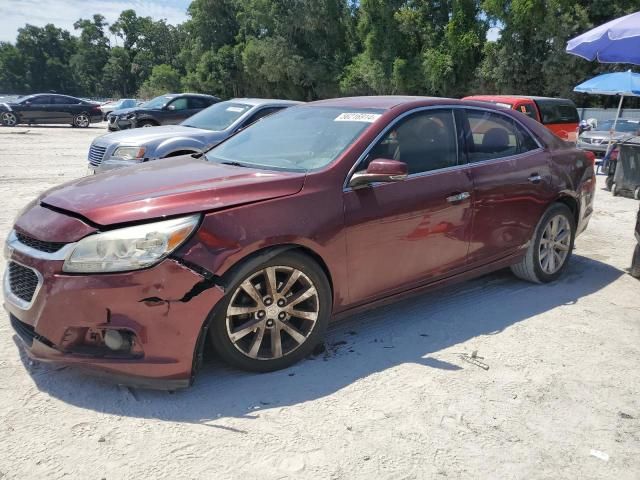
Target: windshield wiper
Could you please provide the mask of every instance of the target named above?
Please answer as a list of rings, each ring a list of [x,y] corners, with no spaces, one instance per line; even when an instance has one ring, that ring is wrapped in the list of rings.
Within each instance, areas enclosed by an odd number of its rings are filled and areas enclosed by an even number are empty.
[[[250,166],[239,162],[233,161],[224,161],[222,162],[217,162],[224,165],[236,166],[239,167],[250,168],[254,168]]]

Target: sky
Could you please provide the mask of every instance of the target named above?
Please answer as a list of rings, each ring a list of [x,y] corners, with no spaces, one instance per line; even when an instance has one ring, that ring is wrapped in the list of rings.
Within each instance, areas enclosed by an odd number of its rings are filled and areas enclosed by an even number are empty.
[[[0,41],[14,42],[16,38],[18,29],[27,23],[38,26],[43,26],[50,23],[74,33],[73,23],[81,18],[91,18],[93,14],[99,13],[106,17],[107,22],[113,23],[124,9],[134,9],[139,16],[149,16],[156,20],[165,19],[171,24],[178,24],[187,19],[186,10],[191,0],[0,0]]]
[[[113,23],[124,9],[134,9],[139,16],[149,16],[156,20],[165,19],[171,24],[181,23],[187,19],[186,10],[191,0],[0,0],[0,41],[14,42],[16,38],[18,29],[28,23],[38,26],[43,26],[50,23],[74,33],[73,23],[81,18],[91,18],[93,14],[99,13],[106,17],[107,23]],[[490,40],[496,40],[499,36],[500,28],[491,28],[486,37]]]

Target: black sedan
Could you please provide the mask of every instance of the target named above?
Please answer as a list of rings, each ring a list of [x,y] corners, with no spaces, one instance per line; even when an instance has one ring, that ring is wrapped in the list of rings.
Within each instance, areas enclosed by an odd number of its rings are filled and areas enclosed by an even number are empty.
[[[12,102],[0,103],[0,122],[6,126],[14,126],[20,124],[69,124],[73,127],[86,128],[93,122],[102,122],[102,113],[98,104],[66,95],[52,94],[36,94],[18,98]]]
[[[108,129],[112,131],[141,127],[149,127],[163,125],[172,125],[180,123],[194,114],[220,101],[218,97],[203,94],[183,93],[181,94],[168,94],[159,96],[137,107],[117,111],[108,116]]]

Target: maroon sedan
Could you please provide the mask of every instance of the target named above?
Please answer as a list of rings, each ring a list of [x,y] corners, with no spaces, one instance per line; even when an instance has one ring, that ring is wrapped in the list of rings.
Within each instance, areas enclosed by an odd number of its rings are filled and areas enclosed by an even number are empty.
[[[537,283],[555,280],[567,266],[576,236],[585,229],[591,215],[595,185],[593,159],[555,137],[541,125],[519,113],[481,103],[414,97],[366,97],[328,100],[291,108],[235,135],[202,156],[185,156],[141,165],[67,183],[44,193],[19,214],[6,246],[5,304],[12,324],[32,358],[88,366],[115,376],[121,382],[172,389],[190,385],[209,340],[221,358],[238,367],[261,372],[284,368],[306,356],[321,341],[330,318],[387,301],[420,289],[466,279],[509,266],[517,276]]]

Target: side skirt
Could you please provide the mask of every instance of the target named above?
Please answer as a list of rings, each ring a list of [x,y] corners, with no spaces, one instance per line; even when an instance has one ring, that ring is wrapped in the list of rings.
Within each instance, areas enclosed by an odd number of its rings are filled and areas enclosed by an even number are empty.
[[[499,260],[450,277],[446,277],[430,283],[384,297],[377,300],[343,310],[334,314],[332,318],[331,322],[338,321],[355,314],[396,302],[405,298],[411,297],[432,290],[445,287],[478,277],[510,266],[519,262],[522,258],[525,250],[521,250]]]

